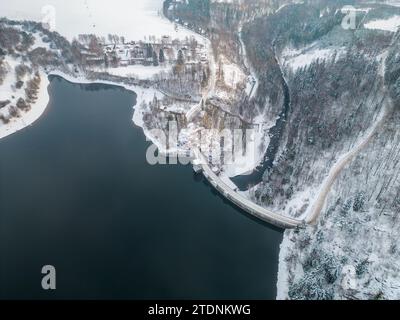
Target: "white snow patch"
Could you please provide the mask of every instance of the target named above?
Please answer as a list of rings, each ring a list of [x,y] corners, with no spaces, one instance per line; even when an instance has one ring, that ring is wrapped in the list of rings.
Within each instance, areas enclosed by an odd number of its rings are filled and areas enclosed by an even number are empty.
[[[297,71],[299,69],[309,65],[314,61],[318,60],[325,60],[330,59],[333,55],[335,51],[333,48],[322,49],[316,48],[312,48],[300,50],[286,48],[282,54],[284,61],[293,71]]]
[[[50,45],[50,43],[48,43],[44,42],[42,37],[37,33],[36,32],[32,34],[35,39],[32,48],[29,49],[32,50],[40,47],[43,48],[44,48],[50,51],[51,50]]]
[[[295,217],[301,220],[305,218],[306,216],[306,210],[303,210],[302,214],[299,216],[295,213],[299,213],[304,207],[309,205],[311,193],[310,190],[307,189],[302,191],[295,193],[295,196],[292,198],[290,200],[285,206],[285,214],[290,217],[291,216],[297,216]]]
[[[223,175],[231,178],[242,175],[247,175],[252,173],[254,169],[258,167],[264,159],[264,156],[267,150],[269,143],[269,137],[265,135],[265,126],[260,124],[258,130],[254,130],[250,136],[244,153],[240,150],[234,154],[234,159],[225,159],[227,164],[223,166]],[[228,150],[231,146],[227,144]],[[236,144],[241,145],[237,141]]]
[[[392,1],[394,0],[388,0],[383,2],[387,5],[388,5],[396,7],[400,7],[400,1],[396,0]]]
[[[246,76],[239,66],[235,64],[230,62],[225,56],[221,56],[220,61],[222,67],[224,78],[224,83],[228,86],[232,88],[234,88],[239,84],[245,81],[246,80]]]
[[[393,32],[396,32],[400,26],[400,16],[397,15],[390,18],[386,19],[373,20],[363,25],[367,29],[375,29]]]
[[[116,76],[127,77],[144,80],[153,78],[154,76],[163,72],[168,73],[173,68],[169,65],[161,66],[155,66],[133,65],[129,65],[127,66],[123,66],[112,68],[104,68],[100,69],[100,68],[93,70],[106,72],[112,75]]]

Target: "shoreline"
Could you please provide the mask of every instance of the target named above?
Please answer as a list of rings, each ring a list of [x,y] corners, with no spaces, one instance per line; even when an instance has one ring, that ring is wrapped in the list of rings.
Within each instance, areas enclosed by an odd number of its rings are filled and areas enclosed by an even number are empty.
[[[82,76],[75,77],[60,71],[53,71],[48,74],[48,76],[58,76],[71,83],[78,84],[100,84],[118,87],[120,87],[128,91],[133,92],[136,96],[136,101],[135,105],[131,106],[133,110],[132,120],[133,124],[142,129],[145,136],[146,140],[151,142],[156,145],[160,152],[164,153],[164,148],[157,143],[157,139],[154,139],[149,131],[145,128],[142,116],[143,111],[141,107],[143,103],[147,103],[156,97],[160,98],[164,96],[161,92],[156,89],[152,88],[145,88],[138,86],[132,85],[128,85],[121,83],[111,81],[103,80],[90,80]]]
[[[150,131],[145,128],[142,116],[143,111],[141,108],[142,104],[150,102],[155,97],[160,98],[165,95],[153,88],[145,88],[138,86],[125,84],[117,82],[102,80],[90,80],[81,75],[77,77],[68,74],[57,70],[46,73],[40,70],[41,82],[37,100],[32,105],[31,110],[22,114],[20,118],[12,118],[8,124],[3,124],[0,128],[0,140],[24,129],[32,125],[44,115],[50,102],[49,87],[50,83],[49,78],[51,76],[56,76],[74,84],[100,84],[118,87],[120,87],[135,94],[136,96],[136,104],[132,106],[133,111],[132,120],[133,124],[142,129],[146,140],[152,142],[159,150],[164,155],[168,154],[163,146],[159,144],[157,140],[152,135]]]
[[[162,154],[165,149],[158,143],[157,139],[153,138],[151,132],[145,128],[143,117],[143,112],[145,111],[142,107],[143,102],[147,103],[153,99],[155,94],[158,98],[164,96],[161,92],[154,88],[150,88],[148,89],[140,87],[116,82],[101,80],[89,80],[85,77],[81,75],[75,76],[69,75],[61,71],[53,71],[46,74],[43,70],[41,73],[42,81],[39,94],[38,99],[32,107],[31,114],[32,112],[32,121],[28,120],[28,116],[24,114],[23,118],[19,124],[19,128],[5,130],[8,133],[2,136],[1,126],[0,129],[0,139],[23,129],[31,125],[43,115],[48,108],[50,102],[49,87],[49,76],[57,76],[69,82],[76,84],[101,84],[120,87],[132,92],[136,95],[136,104],[132,106],[133,111],[132,120],[133,124],[142,129],[143,133],[147,140],[152,142]],[[175,34],[179,34],[183,31],[206,43],[207,43],[209,53],[212,52],[211,40],[179,24],[179,31]],[[162,14],[161,14],[159,18],[167,23],[174,24]],[[215,85],[215,78],[210,81]],[[210,54],[210,59],[214,58],[212,54]],[[212,87],[210,91],[214,91],[214,87]],[[215,70],[215,63],[211,63],[214,67]],[[3,127],[6,127],[10,127],[10,124]],[[247,171],[250,172],[251,168]]]
[[[50,96],[48,91],[50,83],[47,75],[44,71],[40,71],[41,81],[37,99],[32,105],[30,110],[26,112],[21,113],[21,116],[17,118],[12,118],[8,124],[3,124],[0,128],[0,140],[20,131],[34,124],[45,112],[50,102]]]
[[[46,73],[40,70],[41,82],[38,94],[38,98],[32,105],[31,110],[22,114],[17,118],[12,118],[8,124],[3,124],[0,128],[0,139],[7,137],[32,125],[45,113],[50,102],[49,87],[50,83],[49,78],[51,76],[58,76],[71,83],[78,84],[101,84],[120,87],[132,92],[136,95],[136,104],[131,107],[135,110],[132,119],[135,125],[143,129],[147,138],[150,139],[151,135],[144,128],[142,119],[138,116],[140,112],[140,106],[143,102],[147,102],[154,98],[154,94],[158,97],[162,96],[162,93],[155,89],[151,88],[148,89],[137,86],[130,85],[126,85],[122,83],[102,80],[89,80],[83,76],[75,77],[67,74],[61,71],[53,71]]]
[[[277,289],[276,300],[285,300],[288,295],[288,287],[289,281],[288,279],[289,273],[285,259],[289,251],[291,239],[290,241],[290,235],[286,234],[286,233],[291,231],[286,231],[283,235],[283,239],[279,249],[278,266],[277,283],[276,285]]]

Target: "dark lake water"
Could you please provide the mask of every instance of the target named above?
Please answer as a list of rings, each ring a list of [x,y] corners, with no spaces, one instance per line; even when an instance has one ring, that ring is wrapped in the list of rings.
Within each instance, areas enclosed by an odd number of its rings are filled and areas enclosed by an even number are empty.
[[[49,89],[51,100],[46,114],[32,126],[0,141],[0,298],[109,299],[172,299],[176,298],[197,299],[275,299],[279,248],[283,236],[280,231],[253,219],[221,198],[201,177],[194,175],[191,167],[178,165],[151,166],[146,163],[145,153],[148,146],[141,129],[134,126],[131,119],[136,95],[121,88],[102,85],[78,85],[69,83],[58,77],[52,77]],[[57,272],[57,290],[50,292],[41,289],[41,268],[45,265],[55,265]]]

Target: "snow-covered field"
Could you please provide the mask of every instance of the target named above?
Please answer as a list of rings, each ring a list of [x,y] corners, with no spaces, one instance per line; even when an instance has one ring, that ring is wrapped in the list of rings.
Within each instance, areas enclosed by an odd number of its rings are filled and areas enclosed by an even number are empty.
[[[294,72],[303,67],[310,65],[312,62],[318,60],[316,59],[323,60],[330,59],[336,51],[330,48],[328,49],[311,48],[313,47],[311,45],[310,48],[306,48],[302,50],[298,50],[289,48],[286,48],[282,54],[285,64],[289,66]]]
[[[241,175],[246,175],[251,173],[263,161],[267,148],[269,144],[269,137],[266,137],[264,132],[261,125],[259,130],[254,130],[249,136],[247,142],[247,146],[244,155],[239,149],[234,155],[234,159],[226,159],[226,163],[223,168],[223,175],[227,177],[232,178]],[[228,145],[228,148],[232,148],[232,146]],[[239,146],[240,146],[240,143],[236,142]]]
[[[390,5],[396,7],[400,7],[400,1],[398,0],[388,0],[383,2],[387,5]]]
[[[33,1],[29,0],[2,0],[0,3],[0,17],[6,17],[10,19],[44,21],[55,21],[55,30],[70,40],[82,33],[95,34],[101,36],[106,36],[109,34],[117,34],[124,37],[128,40],[142,40],[146,37],[151,36],[161,37],[163,35],[169,35],[174,38],[178,38],[182,39],[195,34],[187,30],[179,27],[175,28],[174,24],[170,23],[167,19],[161,18],[162,0],[116,0],[112,1],[104,0],[37,0]],[[49,8],[54,8],[54,10],[45,10]]]
[[[384,19],[374,20],[364,24],[364,27],[368,29],[375,29],[393,32],[396,32],[400,26],[400,16],[396,15],[387,19]]]
[[[227,86],[234,89],[238,84],[244,82],[246,79],[246,75],[238,65],[234,64],[228,60],[225,56],[221,56],[220,59],[221,66],[222,66],[224,82]]]
[[[100,71],[104,71],[112,75],[124,77],[129,77],[137,79],[150,79],[154,76],[163,72],[168,72],[172,69],[171,65],[161,66],[154,66],[132,65],[122,66],[114,68],[101,69],[99,68],[95,70]]]

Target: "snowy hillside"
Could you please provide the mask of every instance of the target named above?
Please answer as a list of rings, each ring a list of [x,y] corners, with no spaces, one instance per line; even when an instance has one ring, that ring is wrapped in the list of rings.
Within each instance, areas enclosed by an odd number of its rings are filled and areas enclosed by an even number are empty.
[[[214,112],[206,112],[207,120],[217,127],[237,126],[239,121],[222,121],[220,110],[227,111],[241,121],[243,127],[263,123],[265,163],[250,175],[233,180],[245,190],[244,194],[258,204],[281,214],[305,220],[310,225],[286,232],[281,252],[278,292],[279,299],[398,299],[400,295],[398,252],[395,238],[399,235],[398,215],[399,177],[399,108],[400,94],[398,32],[400,10],[394,1],[386,2],[356,1],[350,11],[344,9],[341,1],[322,0],[304,3],[296,1],[278,1],[272,5],[260,0],[248,2],[214,1],[209,13],[196,18],[203,29],[205,22],[213,28],[212,42],[215,52],[225,55],[251,79],[257,79],[254,92],[244,89],[245,94],[226,94],[220,81],[216,91],[220,98],[211,101]],[[342,22],[350,12],[356,20],[353,28],[344,28]],[[175,13],[184,17],[191,8],[178,8]]]

